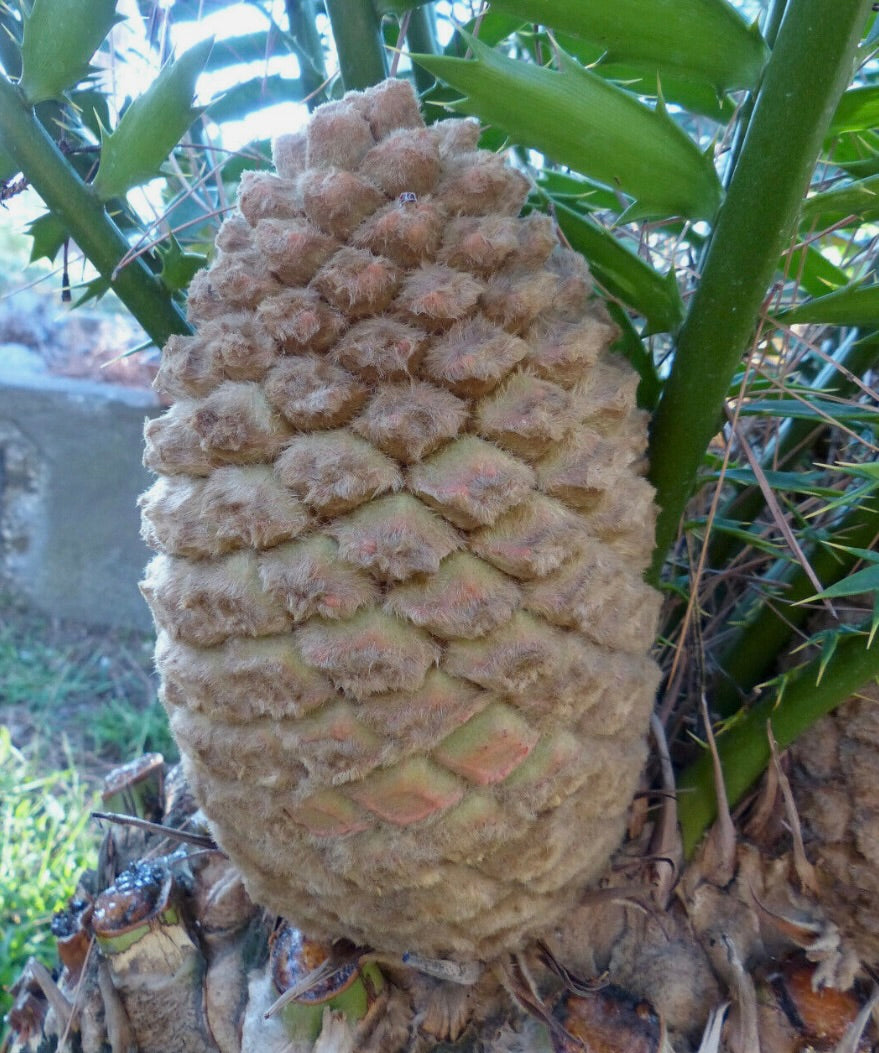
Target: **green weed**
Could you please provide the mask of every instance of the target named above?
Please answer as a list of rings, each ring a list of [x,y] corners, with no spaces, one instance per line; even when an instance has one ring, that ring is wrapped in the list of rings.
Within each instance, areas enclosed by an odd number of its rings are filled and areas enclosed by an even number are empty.
[[[0,618],[0,721],[11,726],[16,744],[27,746],[29,757],[40,755],[50,771],[63,764],[63,756],[59,761],[57,743],[65,737],[78,768],[97,778],[105,774],[108,766],[126,762],[145,751],[162,752],[169,761],[178,757],[163,709],[157,700],[155,679],[152,672],[152,638],[144,635],[89,628],[49,619],[0,595],[0,608],[9,612]]]
[[[178,760],[178,751],[172,736],[166,714],[158,700],[154,699],[145,709],[132,708],[130,704],[117,700],[111,700],[97,712],[89,731],[93,750],[100,756],[125,762],[146,752],[160,752],[170,764]]]
[[[99,656],[80,657],[73,645],[54,645],[41,639],[39,633],[23,638],[19,627],[12,622],[0,625],[0,700],[9,705],[27,705],[31,712],[51,710],[85,693],[93,695],[102,693],[112,686],[106,674],[102,669]]]
[[[0,724],[0,1019],[12,1003],[7,991],[31,955],[51,966],[55,956],[54,940],[48,927],[53,913],[63,907],[75,890],[80,873],[95,863],[98,833],[89,823],[89,812],[94,802],[72,763],[68,769],[40,775],[33,762],[12,745],[9,729]]]
[[[54,941],[48,926],[52,916],[73,894],[80,872],[95,865],[99,835],[87,818],[101,780],[111,768],[150,750],[160,752],[170,761],[178,757],[151,671],[152,642],[148,637],[89,628],[48,618],[0,594],[0,787],[0,1017],[10,1008],[8,990],[31,955],[50,965],[54,959]]]

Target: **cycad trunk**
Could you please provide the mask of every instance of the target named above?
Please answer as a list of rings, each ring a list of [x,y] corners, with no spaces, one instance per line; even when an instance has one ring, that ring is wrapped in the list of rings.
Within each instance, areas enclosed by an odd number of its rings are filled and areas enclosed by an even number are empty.
[[[331,950],[335,977],[320,976],[313,992],[267,1020],[265,1014],[278,995],[300,983],[331,949],[310,944],[248,900],[237,868],[218,852],[126,826],[113,826],[105,838],[97,873],[84,874],[77,900],[54,922],[60,962],[54,978],[38,967],[24,974],[15,991],[7,1053],[68,1049],[92,1053],[308,1053],[395,1053],[406,1050],[479,1050],[483,1053],[621,1053],[695,1050],[707,1022],[712,1039],[702,1048],[733,1053],[869,1050],[877,1035],[869,1026],[869,1000],[863,982],[877,961],[875,904],[871,898],[875,786],[865,774],[876,770],[875,700],[855,699],[817,729],[792,756],[791,783],[812,867],[782,829],[793,818],[773,778],[761,789],[736,848],[707,852],[683,872],[672,897],[666,859],[647,885],[642,837],[617,856],[605,888],[588,896],[539,944],[481,974],[452,963],[378,955],[371,960],[344,943]],[[172,828],[199,829],[180,769],[173,769],[163,789],[155,766],[145,787],[128,773],[113,788],[111,806],[140,811]],[[723,1028],[710,1029],[710,1013],[732,1002]],[[581,987],[555,963],[596,982]],[[422,971],[438,968],[457,982],[440,982]]]

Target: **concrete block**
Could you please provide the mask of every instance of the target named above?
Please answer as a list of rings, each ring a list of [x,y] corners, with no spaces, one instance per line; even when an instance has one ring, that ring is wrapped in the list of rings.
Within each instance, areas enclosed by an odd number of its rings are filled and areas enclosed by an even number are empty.
[[[144,420],[163,411],[151,391],[45,374],[15,355],[5,356],[0,348],[0,573],[5,585],[46,613],[91,624],[149,631],[152,620],[136,585],[151,554],[140,538],[137,498],[153,481],[142,462]]]

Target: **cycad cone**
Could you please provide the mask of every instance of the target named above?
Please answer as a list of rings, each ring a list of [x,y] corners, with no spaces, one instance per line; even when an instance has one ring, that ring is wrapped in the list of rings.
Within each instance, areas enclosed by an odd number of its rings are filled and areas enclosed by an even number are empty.
[[[156,385],[175,405],[147,426],[146,464],[161,476],[142,500],[146,538],[158,552],[142,585],[159,629],[157,655],[165,701],[194,791],[221,845],[241,869],[254,899],[319,938],[344,936],[381,950],[486,960],[553,928],[602,869],[619,841],[642,761],[657,670],[646,654],[655,630],[657,595],[641,581],[653,535],[652,490],[643,477],[646,421],[635,405],[636,375],[609,347],[615,335],[580,257],[560,246],[546,215],[520,216],[528,181],[493,154],[476,149],[478,126],[459,119],[425,127],[409,85],[393,81],[317,109],[305,133],[275,143],[276,174],[245,173],[238,209],[219,231],[215,264],[194,281],[188,307],[198,335],[169,340]]]

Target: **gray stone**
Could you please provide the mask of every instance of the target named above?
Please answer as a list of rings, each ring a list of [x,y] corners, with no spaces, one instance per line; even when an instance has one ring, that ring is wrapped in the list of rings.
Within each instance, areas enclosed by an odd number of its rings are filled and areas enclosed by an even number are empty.
[[[148,630],[152,620],[136,585],[151,554],[140,538],[137,496],[150,485],[152,477],[142,465],[142,431],[145,418],[163,411],[150,391],[36,373],[27,369],[6,368],[0,355],[0,572],[6,585],[48,614],[98,625]]]

